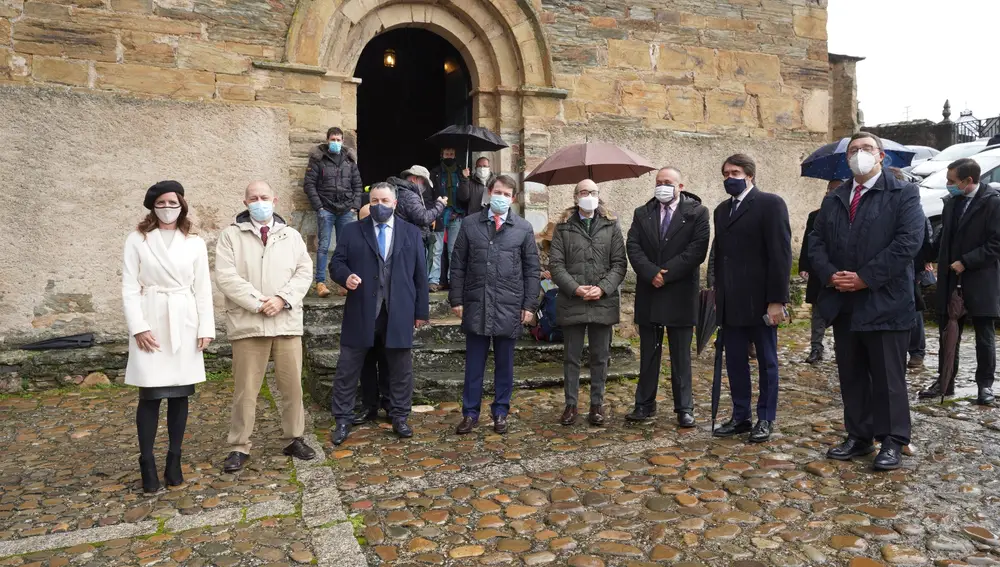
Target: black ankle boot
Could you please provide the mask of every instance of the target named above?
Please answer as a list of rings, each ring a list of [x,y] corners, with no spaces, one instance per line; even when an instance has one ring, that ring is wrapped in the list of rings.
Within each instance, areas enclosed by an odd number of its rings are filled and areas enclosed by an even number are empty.
[[[154,493],[158,491],[161,486],[159,481],[158,474],[154,458],[146,458],[140,457],[139,462],[142,481],[142,485],[144,493]]]
[[[184,482],[181,469],[181,458],[180,453],[168,452],[166,459],[166,465],[164,473],[164,481],[167,486],[176,486],[180,485]]]

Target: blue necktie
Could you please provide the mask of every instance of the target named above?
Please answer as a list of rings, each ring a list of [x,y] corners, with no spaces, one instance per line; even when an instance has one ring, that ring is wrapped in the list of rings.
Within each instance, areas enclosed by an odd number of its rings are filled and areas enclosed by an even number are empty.
[[[386,258],[386,238],[385,231],[387,224],[378,224],[378,232],[377,239],[380,252],[383,260]]]

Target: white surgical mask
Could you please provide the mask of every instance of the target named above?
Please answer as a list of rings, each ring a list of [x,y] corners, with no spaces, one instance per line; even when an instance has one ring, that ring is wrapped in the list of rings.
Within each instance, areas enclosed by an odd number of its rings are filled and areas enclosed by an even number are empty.
[[[590,196],[581,197],[578,202],[580,209],[586,212],[592,212],[596,210],[599,204],[599,200],[597,196],[590,195]]]
[[[476,167],[476,173],[479,178],[484,181],[488,179],[490,175],[491,171],[489,167]]]
[[[665,204],[671,203],[674,199],[676,192],[674,185],[659,185],[655,187],[654,196],[660,203]]]
[[[858,151],[857,153],[850,157],[849,162],[850,169],[855,176],[862,176],[866,175],[872,171],[877,163],[877,159],[870,153],[866,151]]]
[[[171,224],[177,221],[181,212],[181,207],[168,208],[155,208],[154,213],[161,222],[165,224]]]

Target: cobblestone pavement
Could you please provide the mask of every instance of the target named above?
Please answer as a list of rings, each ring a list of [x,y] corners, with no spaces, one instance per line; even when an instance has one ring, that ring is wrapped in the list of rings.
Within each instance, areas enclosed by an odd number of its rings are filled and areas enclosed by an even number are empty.
[[[203,385],[192,405],[184,456],[186,485],[148,497],[139,490],[133,417],[135,390],[113,388],[0,399],[0,566],[125,565],[253,566],[316,563],[323,565],[541,565],[602,566],[687,565],[1000,565],[1000,498],[996,468],[1000,466],[1000,409],[974,407],[967,400],[913,405],[914,440],[904,468],[888,475],[870,472],[870,457],[850,464],[825,460],[824,451],[844,434],[833,358],[812,368],[799,362],[806,352],[808,329],[799,324],[781,331],[782,383],[776,436],[764,446],[711,438],[708,424],[712,352],[695,359],[696,429],[680,431],[674,424],[668,382],[661,386],[658,420],[649,426],[626,426],[622,416],[630,409],[634,383],[610,384],[606,398],[612,416],[606,428],[557,425],[563,404],[562,389],[515,392],[510,434],[494,436],[487,416],[473,434],[459,437],[452,432],[461,417],[457,402],[418,408],[412,418],[415,438],[400,442],[384,423],[354,429],[349,443],[337,448],[330,446],[326,408],[311,407],[317,428],[307,438],[322,454],[306,464],[282,457],[276,410],[261,397],[253,461],[243,474],[221,473],[230,389],[224,381]],[[964,345],[959,395],[974,397],[972,345]],[[926,370],[910,374],[912,396],[934,373]],[[927,366],[935,367],[936,329],[929,329]],[[728,414],[728,396],[724,393],[720,420]]]

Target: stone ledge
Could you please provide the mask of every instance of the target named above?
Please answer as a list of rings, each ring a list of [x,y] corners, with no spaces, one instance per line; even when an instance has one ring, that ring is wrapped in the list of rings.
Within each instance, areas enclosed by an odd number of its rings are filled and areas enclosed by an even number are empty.
[[[519,91],[521,95],[528,96],[543,97],[547,98],[564,99],[568,98],[569,91],[565,89],[530,85],[525,85],[520,87]]]
[[[254,68],[312,75],[328,75],[327,69],[323,67],[283,62],[254,59],[252,62]]]
[[[88,543],[99,542],[155,534],[159,526],[157,521],[146,521],[134,524],[124,524],[86,529],[65,533],[45,535],[10,541],[0,541],[0,557],[5,557],[74,546]]]

